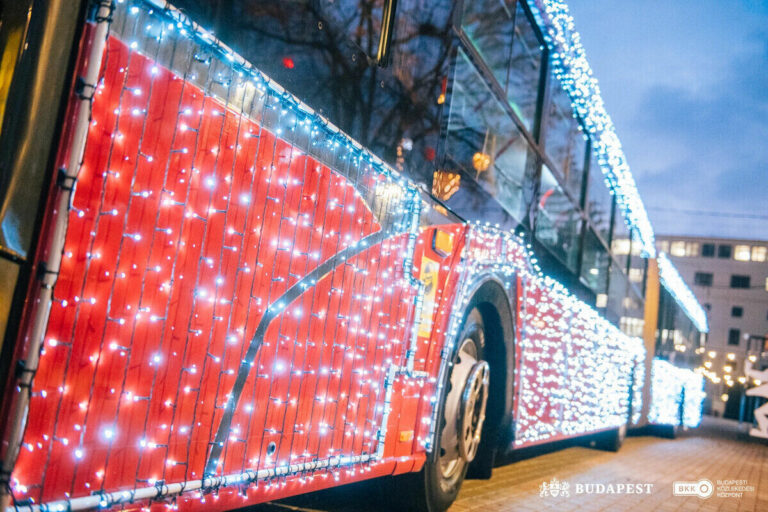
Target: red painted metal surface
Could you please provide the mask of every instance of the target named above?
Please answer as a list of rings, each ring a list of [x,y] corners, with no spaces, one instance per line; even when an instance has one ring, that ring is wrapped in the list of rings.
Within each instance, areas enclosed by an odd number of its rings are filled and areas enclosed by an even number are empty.
[[[624,368],[618,347],[603,342],[596,318],[533,270],[521,241],[501,231],[456,223],[414,228],[404,221],[402,187],[361,160],[333,166],[309,155],[275,128],[276,110],[266,102],[254,111],[222,101],[222,87],[215,94],[139,52],[115,35],[109,38],[103,78],[93,104],[93,119],[69,221],[63,266],[57,285],[23,447],[13,475],[14,496],[37,503],[199,480],[206,474],[228,475],[359,455],[364,461],[200,492],[188,493],[159,502],[122,504],[126,508],[178,506],[187,510],[223,510],[372,477],[420,469],[437,420],[433,417],[441,372],[447,371],[445,345],[457,335],[471,284],[490,275],[503,282],[511,298],[515,320],[514,412],[521,446],[574,435],[563,425],[584,420],[588,432],[602,429],[620,403],[611,395],[605,412],[597,406],[592,383],[602,378],[597,367],[618,383]],[[453,250],[447,253],[432,246],[436,228],[451,236]]]
[[[87,148],[69,221],[63,268],[58,282],[22,452],[13,475],[18,498],[32,498],[36,503],[112,490],[199,479],[245,351],[266,309],[314,268],[382,228],[353,183],[140,54],[114,38],[109,40],[103,81],[96,96]],[[392,236],[336,263],[270,321],[240,397],[217,472],[223,474],[353,454],[375,453],[384,410],[385,378],[389,367],[403,364],[413,318],[415,290],[403,277],[402,263],[408,235]],[[328,471],[307,486],[304,475],[248,491],[260,499],[328,485],[325,479],[345,481],[393,470],[391,464],[368,464],[361,469]],[[404,379],[394,384],[390,438],[401,429],[414,430],[420,389]],[[409,442],[389,455],[410,455],[414,450]],[[368,179],[385,181],[372,173]]]

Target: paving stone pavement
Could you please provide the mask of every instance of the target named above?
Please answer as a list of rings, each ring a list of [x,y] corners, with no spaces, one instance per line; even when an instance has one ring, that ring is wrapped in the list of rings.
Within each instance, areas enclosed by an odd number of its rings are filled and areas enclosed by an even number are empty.
[[[648,436],[628,437],[619,453],[609,453],[581,447],[574,447],[521,461],[495,469],[492,480],[468,480],[450,512],[482,511],[487,512],[556,510],[562,512],[576,510],[588,512],[608,510],[681,511],[768,511],[768,442],[749,438],[739,430],[737,422],[706,417],[701,427],[681,433],[675,440]],[[652,494],[579,494],[574,493],[576,483],[618,484],[623,483],[653,483]],[[709,498],[673,496],[674,481],[697,481],[708,478],[715,486],[714,494]],[[743,492],[742,497],[718,497],[718,480],[722,482],[729,480],[747,480],[741,484],[755,488],[750,492]],[[554,478],[568,482],[570,497],[540,497],[540,486]]]
[[[706,417],[701,427],[679,434],[677,439],[667,439],[651,436],[628,437],[618,454],[577,446],[547,453],[495,468],[492,480],[467,480],[450,512],[471,512],[582,511],[586,512],[609,511],[768,511],[768,442],[747,437],[736,422]],[[386,510],[386,506],[371,508],[373,484],[349,486],[252,508],[254,512],[283,512],[287,510],[311,512],[346,512],[376,510]],[[652,484],[651,494],[577,494],[577,484],[594,484]],[[708,498],[673,496],[674,481],[697,481],[708,478],[715,486],[714,494]],[[543,482],[550,483],[554,477],[569,484],[569,496],[540,496],[540,487]],[[740,497],[717,496],[728,485],[743,485],[748,487]]]

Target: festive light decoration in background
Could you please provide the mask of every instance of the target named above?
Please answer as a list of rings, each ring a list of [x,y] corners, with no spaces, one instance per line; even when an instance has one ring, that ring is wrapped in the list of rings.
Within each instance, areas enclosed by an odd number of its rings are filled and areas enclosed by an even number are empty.
[[[12,481],[14,497],[30,509],[42,501],[51,510],[144,506],[149,499],[179,495],[170,507],[225,509],[286,494],[392,472],[395,462],[413,464],[415,454],[431,448],[442,383],[472,285],[487,276],[498,277],[513,294],[519,277],[523,286],[519,332],[517,446],[554,439],[639,421],[644,351],[641,341],[625,335],[553,279],[543,276],[530,249],[519,237],[490,226],[448,225],[463,259],[448,258],[439,273],[430,338],[419,335],[425,288],[416,277],[432,232],[421,215],[427,207],[416,187],[163,1],[118,2],[107,50],[103,78],[95,95],[87,148],[71,210],[62,266],[33,393],[29,423]],[[400,434],[416,430],[415,444]]]
[[[648,421],[653,424],[664,425],[683,425],[689,427],[695,427],[700,424],[702,417],[703,402],[706,395],[704,389],[704,377],[691,370],[677,367],[662,359],[654,358],[652,362],[651,373],[651,400]]]
[[[661,283],[670,293],[699,331],[705,333],[709,331],[706,313],[698,301],[693,293],[684,281],[677,270],[664,252],[660,252],[657,258]]]

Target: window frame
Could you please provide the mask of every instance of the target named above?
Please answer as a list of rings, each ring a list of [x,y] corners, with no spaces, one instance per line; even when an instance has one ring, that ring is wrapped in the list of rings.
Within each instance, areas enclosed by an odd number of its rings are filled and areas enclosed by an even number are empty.
[[[714,275],[712,272],[700,272],[696,271],[694,275],[694,285],[698,286],[707,287],[713,287]]]
[[[731,274],[730,279],[730,289],[751,289],[751,276],[747,275],[739,274]],[[741,282],[743,284],[737,284]]]
[[[740,346],[741,336],[741,330],[737,328],[729,328],[727,342],[727,346]],[[735,344],[733,341],[735,337]]]

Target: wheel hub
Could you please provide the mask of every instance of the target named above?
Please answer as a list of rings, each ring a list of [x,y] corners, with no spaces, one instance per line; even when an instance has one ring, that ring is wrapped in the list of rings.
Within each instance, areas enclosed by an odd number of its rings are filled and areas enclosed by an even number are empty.
[[[461,455],[467,462],[471,462],[476,456],[480,441],[487,403],[490,374],[488,362],[478,361],[473,366],[467,379],[462,397],[459,437],[459,451]]]
[[[454,362],[450,378],[450,388],[446,398],[443,418],[444,422],[441,435],[440,467],[444,480],[449,481],[456,477],[462,467],[474,459],[477,453],[485,415],[489,384],[489,367],[487,362],[478,359],[478,351],[474,340],[467,338],[461,344]]]

